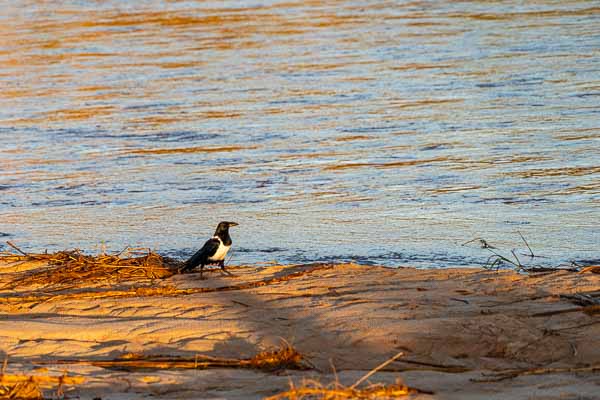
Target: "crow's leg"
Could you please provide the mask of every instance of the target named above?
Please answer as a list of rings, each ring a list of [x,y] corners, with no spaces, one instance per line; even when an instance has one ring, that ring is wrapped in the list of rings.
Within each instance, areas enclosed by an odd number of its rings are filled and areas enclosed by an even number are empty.
[[[234,276],[233,274],[226,270],[225,269],[225,261],[223,260],[222,259],[219,263],[220,266],[223,273],[224,272],[226,274],[230,276]]]
[[[204,264],[201,264],[200,267],[200,279],[204,279],[203,276],[203,272]]]

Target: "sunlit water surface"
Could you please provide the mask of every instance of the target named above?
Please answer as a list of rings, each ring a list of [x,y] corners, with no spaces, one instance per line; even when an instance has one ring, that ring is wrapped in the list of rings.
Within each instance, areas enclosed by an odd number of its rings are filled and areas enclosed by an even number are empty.
[[[489,253],[468,240],[481,236],[508,254],[515,247],[526,250],[517,232],[524,234],[543,265],[599,258],[600,174],[600,5],[589,1],[543,2],[501,2],[263,1],[259,2],[125,1],[80,1],[55,3],[38,1],[0,2],[0,236],[34,252],[77,247],[93,253],[104,247],[117,251],[126,246],[146,247],[183,258],[203,243],[220,220],[236,220],[232,263],[356,260],[363,263],[440,267],[484,264]]]

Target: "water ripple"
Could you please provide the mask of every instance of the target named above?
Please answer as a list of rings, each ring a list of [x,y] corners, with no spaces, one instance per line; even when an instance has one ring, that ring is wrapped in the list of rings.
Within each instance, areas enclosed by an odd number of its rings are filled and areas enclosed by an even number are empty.
[[[183,258],[211,235],[218,220],[235,220],[241,224],[233,231],[236,263],[263,262],[348,261],[429,267],[483,264],[487,255],[459,245],[474,237],[483,237],[509,250],[519,244],[517,228],[552,265],[568,259],[597,260],[600,189],[598,96],[600,92],[600,9],[589,2],[419,2],[391,3],[386,1],[225,3],[181,1],[166,4],[80,1],[59,5],[33,0],[24,4],[6,3],[0,21],[0,136],[0,234],[30,249],[96,248],[100,242],[118,250],[127,245],[157,248]]]

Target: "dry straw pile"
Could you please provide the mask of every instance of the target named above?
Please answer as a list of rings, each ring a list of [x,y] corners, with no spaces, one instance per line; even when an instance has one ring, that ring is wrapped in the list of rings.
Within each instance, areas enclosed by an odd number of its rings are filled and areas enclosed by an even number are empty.
[[[83,282],[90,284],[102,282],[109,282],[113,283],[134,280],[163,278],[168,277],[176,273],[181,265],[180,261],[164,257],[148,249],[133,249],[129,248],[115,254],[85,255],[79,249],[61,251],[54,253],[26,253],[13,244],[8,242],[19,254],[6,252],[0,253],[0,262],[14,266],[23,265],[40,265],[44,268],[28,268],[21,272],[14,273],[0,289],[7,290],[37,285],[58,287],[71,285]]]

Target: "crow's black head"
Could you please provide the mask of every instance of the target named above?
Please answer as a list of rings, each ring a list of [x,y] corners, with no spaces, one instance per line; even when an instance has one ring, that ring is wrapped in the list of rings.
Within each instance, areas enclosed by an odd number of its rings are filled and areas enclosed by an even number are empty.
[[[227,221],[223,221],[219,223],[216,229],[215,234],[217,234],[220,232],[227,232],[230,226],[231,227],[239,225],[238,224],[238,223]]]
[[[223,242],[226,246],[232,245],[231,244],[231,239],[229,235],[229,227],[237,226],[238,224],[234,222],[224,221],[223,221],[218,224],[214,236],[218,236]]]

